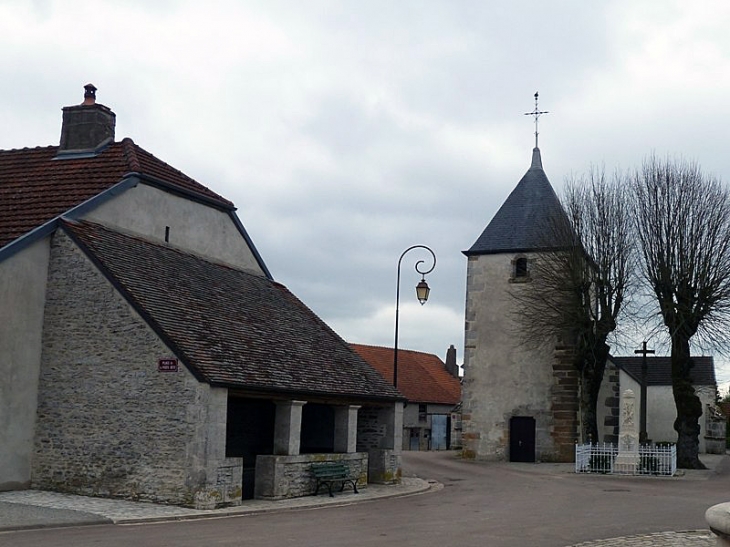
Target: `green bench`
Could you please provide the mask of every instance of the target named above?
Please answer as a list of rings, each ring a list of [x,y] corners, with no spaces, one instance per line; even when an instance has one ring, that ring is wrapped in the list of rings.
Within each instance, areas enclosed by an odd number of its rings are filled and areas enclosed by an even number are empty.
[[[351,475],[348,464],[336,462],[330,462],[326,463],[316,463],[311,465],[311,471],[316,480],[316,487],[314,495],[317,495],[321,486],[326,485],[328,489],[330,497],[334,497],[332,490],[333,484],[340,484],[340,492],[344,491],[345,486],[348,484],[352,485],[354,493],[358,493],[357,486],[357,478]]]

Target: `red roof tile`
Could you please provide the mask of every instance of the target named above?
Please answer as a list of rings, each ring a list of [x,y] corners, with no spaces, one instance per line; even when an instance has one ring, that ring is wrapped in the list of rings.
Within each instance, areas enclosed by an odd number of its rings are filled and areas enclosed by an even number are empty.
[[[435,355],[409,350],[398,349],[398,389],[410,402],[423,403],[451,404],[456,405],[461,401],[461,382],[447,371],[443,362]],[[349,345],[387,380],[392,384],[393,378],[393,367],[394,353],[392,348],[353,344]]]
[[[232,203],[154,156],[138,146],[129,138],[110,145],[95,157],[55,159],[59,148],[55,146],[9,150],[0,150],[0,248],[85,201],[114,186],[128,173],[135,172],[148,176],[218,203],[224,207],[232,208]]]

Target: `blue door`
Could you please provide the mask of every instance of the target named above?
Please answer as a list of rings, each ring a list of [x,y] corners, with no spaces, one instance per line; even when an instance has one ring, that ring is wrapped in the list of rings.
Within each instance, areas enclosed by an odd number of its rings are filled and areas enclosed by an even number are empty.
[[[431,450],[447,450],[447,429],[448,415],[439,415],[435,414],[431,416]]]

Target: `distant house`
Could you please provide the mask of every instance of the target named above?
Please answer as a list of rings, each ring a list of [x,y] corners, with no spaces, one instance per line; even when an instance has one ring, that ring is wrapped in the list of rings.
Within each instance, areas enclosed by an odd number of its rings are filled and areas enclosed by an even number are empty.
[[[642,357],[611,357],[604,377],[604,381],[599,397],[598,416],[599,430],[602,426],[603,440],[607,442],[617,442],[619,426],[619,408],[621,395],[629,388],[634,392],[638,410],[641,399]],[[647,410],[646,425],[648,439],[655,442],[676,442],[677,434],[673,427],[676,416],[676,408],[672,391],[671,358],[667,356],[649,356],[647,360]],[[714,453],[718,451],[718,444],[724,454],[725,435],[723,427],[721,432],[714,423],[724,424],[723,420],[717,418],[716,403],[717,386],[713,358],[708,356],[693,357],[694,366],[690,373],[694,388],[702,404],[703,414],[699,421],[700,426],[699,453]]]
[[[403,397],[306,306],[272,276],[228,200],[147,152],[128,138],[115,142],[115,113],[96,101],[95,87],[87,85],[83,104],[64,108],[60,146],[0,151],[0,490],[42,488],[82,494],[146,500],[204,508],[240,503],[242,497],[281,498],[312,493],[311,461],[346,461],[363,482],[399,479]]]
[[[446,364],[435,355],[409,350],[398,350],[398,390],[406,397],[407,402],[403,417],[403,450],[443,450],[451,448],[456,444],[454,438],[460,434],[460,423],[456,423],[452,418],[452,412],[461,400],[461,388],[456,361],[456,349],[452,346],[448,350]],[[393,382],[393,371],[394,355],[392,348],[354,344],[350,346],[389,382]]]

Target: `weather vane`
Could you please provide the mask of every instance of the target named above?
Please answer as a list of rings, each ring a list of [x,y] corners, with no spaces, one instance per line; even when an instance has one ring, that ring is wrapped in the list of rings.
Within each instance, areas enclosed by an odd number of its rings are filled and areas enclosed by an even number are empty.
[[[539,94],[537,91],[534,95],[535,102],[535,106],[534,111],[530,112],[524,113],[524,115],[529,115],[534,116],[535,128],[535,148],[538,148],[538,120],[540,115],[549,113],[549,111],[540,111],[538,107],[538,98]]]

